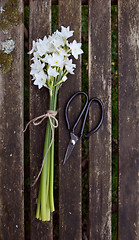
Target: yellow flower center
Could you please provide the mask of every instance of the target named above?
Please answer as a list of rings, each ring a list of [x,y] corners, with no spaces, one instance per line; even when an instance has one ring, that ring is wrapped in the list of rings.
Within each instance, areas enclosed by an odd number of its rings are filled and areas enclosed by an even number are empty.
[[[43,78],[41,78],[41,81],[43,81]]]
[[[58,63],[58,61],[55,62]]]

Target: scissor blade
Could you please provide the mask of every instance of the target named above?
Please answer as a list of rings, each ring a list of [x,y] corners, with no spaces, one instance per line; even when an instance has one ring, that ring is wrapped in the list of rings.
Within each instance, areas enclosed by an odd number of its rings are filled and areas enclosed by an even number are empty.
[[[69,158],[75,146],[77,141],[78,141],[78,137],[76,136],[72,133],[70,133],[71,137],[71,139],[68,145],[65,156],[63,164],[64,166],[65,163]]]
[[[63,165],[64,165],[69,158],[75,146],[76,145],[74,145],[71,143],[70,142],[67,148],[67,149],[64,160]]]

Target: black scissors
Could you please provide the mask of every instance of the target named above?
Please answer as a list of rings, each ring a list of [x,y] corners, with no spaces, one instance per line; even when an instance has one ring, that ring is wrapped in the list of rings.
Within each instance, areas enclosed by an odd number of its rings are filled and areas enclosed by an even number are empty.
[[[99,104],[101,111],[101,115],[100,120],[98,124],[94,129],[87,133],[85,137],[87,137],[87,138],[94,133],[99,129],[103,121],[104,115],[104,109],[103,104],[100,99],[99,99],[95,97],[90,99],[89,101],[88,96],[85,92],[79,91],[72,95],[72,96],[67,103],[65,110],[65,117],[67,125],[67,127],[70,133],[70,141],[67,148],[63,164],[64,165],[65,163],[69,158],[78,140],[82,137],[86,121],[90,106],[91,106],[92,102],[96,102]],[[85,96],[86,97],[86,101],[84,106],[80,114],[77,119],[72,128],[71,127],[68,118],[68,109],[71,102],[77,95],[81,95],[80,94]],[[81,119],[81,118],[84,113],[85,113],[82,124],[81,130],[78,136],[74,134],[75,129],[77,126],[77,125]]]

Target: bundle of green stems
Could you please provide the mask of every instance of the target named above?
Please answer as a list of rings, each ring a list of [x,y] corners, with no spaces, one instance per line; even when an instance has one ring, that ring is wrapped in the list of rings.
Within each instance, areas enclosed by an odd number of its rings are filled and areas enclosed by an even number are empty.
[[[54,136],[52,136],[52,134],[54,135],[54,128],[52,133],[50,122],[50,121],[47,122],[45,139],[44,148],[44,152],[43,156],[45,159],[44,165],[42,170],[40,184],[38,198],[37,203],[36,218],[43,221],[50,221],[50,213],[54,211],[55,210],[54,203]],[[57,101],[57,97],[59,86],[60,85],[58,85],[54,87],[52,91],[50,91],[50,99],[49,110],[51,110],[56,111]],[[53,137],[53,141],[49,151],[48,152],[46,156],[46,158],[45,155],[48,148],[49,148],[52,137]],[[54,124],[54,120],[52,119],[53,124]]]

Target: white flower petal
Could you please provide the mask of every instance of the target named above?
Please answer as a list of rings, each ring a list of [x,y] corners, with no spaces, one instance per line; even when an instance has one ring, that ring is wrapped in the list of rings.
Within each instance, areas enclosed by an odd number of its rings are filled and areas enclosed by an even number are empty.
[[[61,68],[62,66],[63,68],[64,62],[64,57],[58,54],[54,53],[52,53],[54,54],[49,57],[48,58],[47,60],[51,67],[52,66],[56,66]]]
[[[72,64],[72,59],[68,60],[70,59],[67,59],[65,65],[66,70],[71,74],[74,74],[74,71],[73,73],[75,66],[76,68],[76,64]]]
[[[69,29],[69,25],[67,28],[62,26],[61,27],[61,33],[60,33],[62,37],[67,39],[68,38],[72,36],[73,36],[74,31],[70,31]]]
[[[51,76],[55,77],[59,75],[59,74],[56,70],[56,68],[53,68],[49,67],[48,71],[48,75]]]
[[[32,49],[28,52],[28,54],[32,54],[35,50],[37,50],[36,42],[33,40],[33,45]]]
[[[78,55],[82,54],[83,52],[81,48],[81,43],[77,43],[75,39],[73,42],[69,44],[69,46],[72,52],[72,55],[76,58],[74,59],[78,59]]]
[[[45,65],[45,64],[40,62],[40,60],[36,59],[34,59],[34,63],[32,64],[31,65],[31,70],[30,74],[32,75],[38,73],[43,70],[43,69]]]
[[[34,78],[35,77],[34,85],[38,85],[38,87],[39,89],[44,86],[46,86],[46,83],[47,75],[42,71],[40,72],[36,74],[35,74]]]

